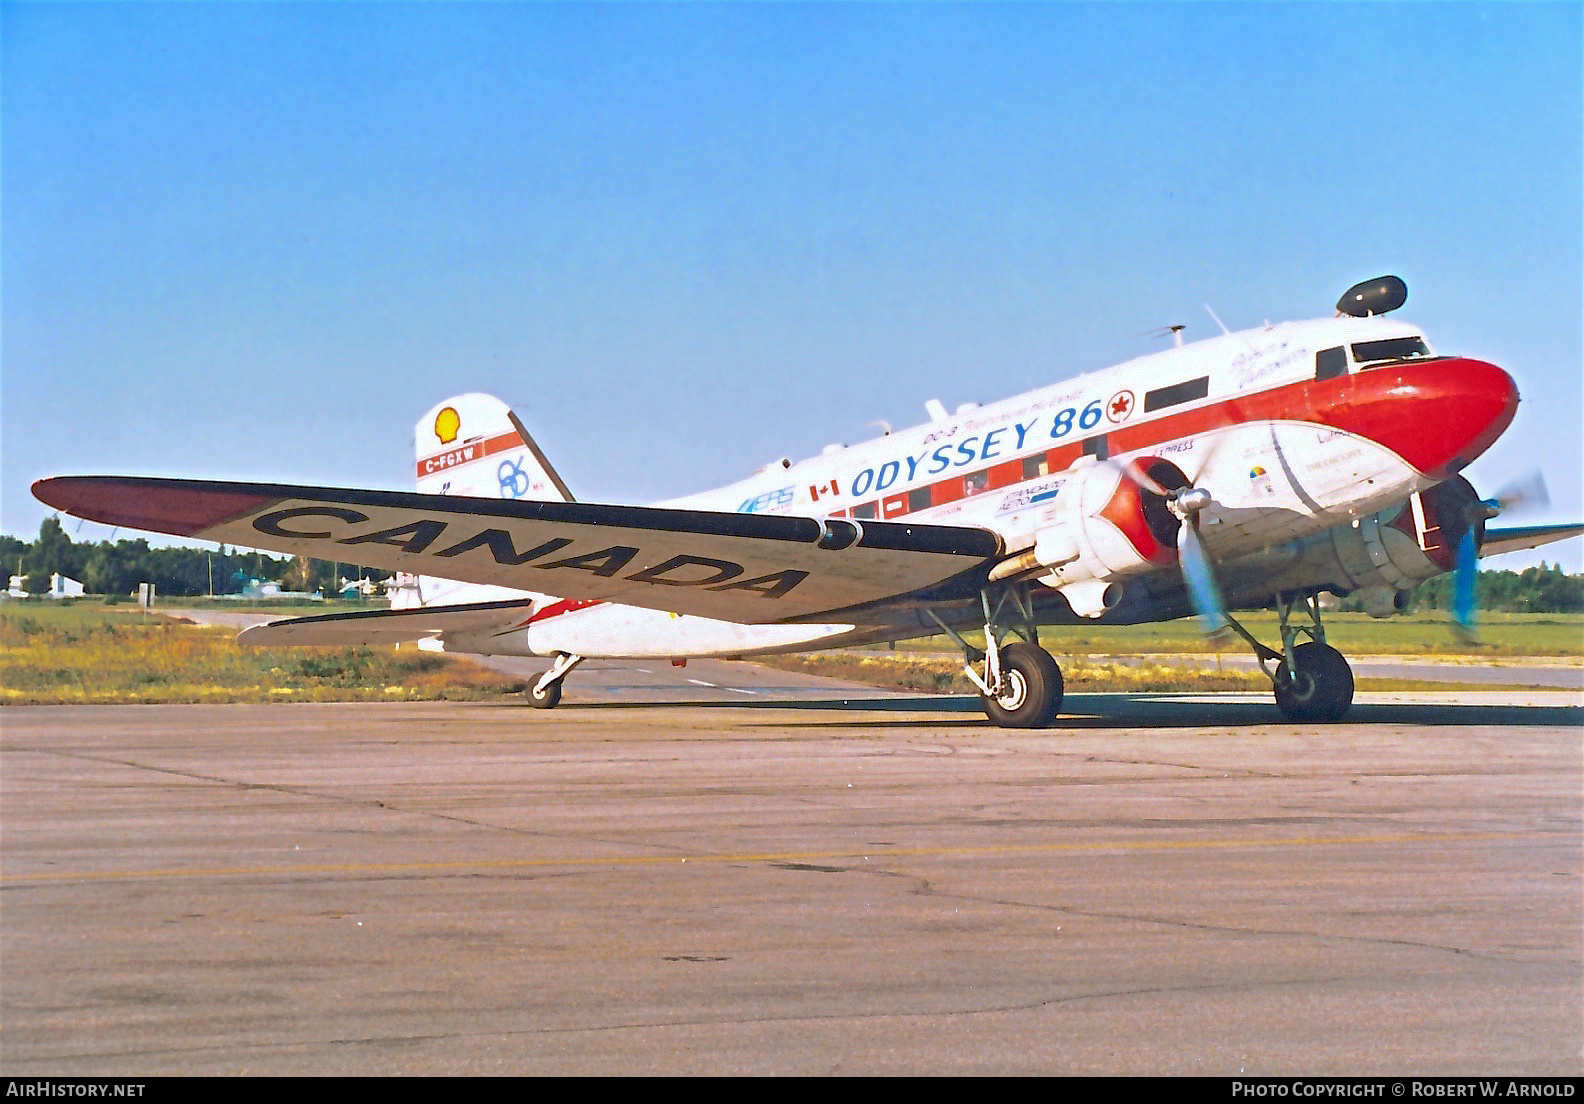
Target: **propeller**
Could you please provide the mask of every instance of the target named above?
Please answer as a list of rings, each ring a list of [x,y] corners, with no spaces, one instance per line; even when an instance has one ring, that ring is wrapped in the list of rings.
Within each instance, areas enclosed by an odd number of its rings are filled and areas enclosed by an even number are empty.
[[[1216,644],[1226,638],[1230,631],[1223,599],[1215,579],[1212,564],[1199,532],[1199,513],[1212,502],[1211,493],[1201,488],[1189,488],[1168,499],[1168,507],[1183,520],[1178,536],[1179,564],[1190,599],[1209,639]]]
[[[1181,521],[1177,538],[1179,566],[1189,598],[1211,642],[1218,645],[1231,633],[1224,601],[1214,575],[1213,565],[1199,530],[1200,513],[1214,501],[1209,491],[1191,484],[1169,489],[1149,474],[1136,457],[1124,464],[1114,460],[1106,461],[1142,489],[1163,499],[1168,510]],[[1215,439],[1200,466],[1201,474],[1205,471],[1224,440],[1223,436]]]
[[[1450,610],[1454,634],[1465,643],[1477,642],[1475,623],[1477,567],[1480,535],[1484,522],[1508,512],[1544,508],[1550,501],[1542,473],[1534,470],[1504,485],[1492,498],[1470,502],[1465,513],[1465,527],[1457,545]]]

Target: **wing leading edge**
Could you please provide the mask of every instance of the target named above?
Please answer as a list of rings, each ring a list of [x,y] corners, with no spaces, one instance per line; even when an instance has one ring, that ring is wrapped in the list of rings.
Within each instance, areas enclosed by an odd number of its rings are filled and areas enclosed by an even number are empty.
[[[879,522],[546,501],[503,500],[283,485],[104,476],[51,478],[33,484],[36,498],[69,514],[108,524],[359,565],[503,586],[577,599],[595,599],[748,624],[807,620],[925,590],[983,567],[1001,554],[999,536],[981,528]]]

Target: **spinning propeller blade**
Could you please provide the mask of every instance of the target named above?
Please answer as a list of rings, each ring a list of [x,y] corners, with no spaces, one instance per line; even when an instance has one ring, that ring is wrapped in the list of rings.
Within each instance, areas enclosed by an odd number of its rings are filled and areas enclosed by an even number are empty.
[[[1189,596],[1208,636],[1215,640],[1225,636],[1229,628],[1223,600],[1214,576],[1213,568],[1198,531],[1197,517],[1191,516],[1184,521],[1179,533],[1179,564]]]
[[[1542,509],[1549,504],[1549,495],[1542,473],[1536,469],[1504,485],[1492,498],[1471,503],[1466,518],[1466,527],[1457,547],[1450,611],[1454,634],[1465,642],[1475,642],[1476,588],[1479,535],[1484,522],[1507,512]]]

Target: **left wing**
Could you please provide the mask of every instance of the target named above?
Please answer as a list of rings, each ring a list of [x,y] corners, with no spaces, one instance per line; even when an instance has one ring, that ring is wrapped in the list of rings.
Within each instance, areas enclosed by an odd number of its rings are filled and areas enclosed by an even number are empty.
[[[98,522],[327,560],[514,588],[576,599],[596,599],[747,624],[824,619],[851,607],[900,598],[986,568],[1002,551],[998,535],[980,528],[546,501],[506,500],[281,485],[102,476],[51,478],[33,484],[35,497],[60,510]]]

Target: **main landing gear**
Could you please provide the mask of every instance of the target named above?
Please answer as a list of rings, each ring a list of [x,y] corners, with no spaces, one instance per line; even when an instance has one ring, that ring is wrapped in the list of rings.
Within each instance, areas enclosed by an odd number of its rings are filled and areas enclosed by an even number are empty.
[[[1350,707],[1354,694],[1354,679],[1349,665],[1340,652],[1326,644],[1317,598],[1313,596],[1282,594],[1276,600],[1282,643],[1281,652],[1264,646],[1233,618],[1226,618],[1232,629],[1251,645],[1263,670],[1272,681],[1276,705],[1288,719],[1306,722],[1334,722],[1342,719]],[[1301,610],[1308,614],[1309,624],[1293,623],[1293,615]],[[1308,635],[1309,641],[1297,644],[1299,634]]]
[[[1048,726],[1058,714],[1064,694],[1063,678],[1056,660],[1039,646],[1032,604],[1026,584],[1002,588],[997,592],[981,590],[985,643],[984,649],[973,647],[931,610],[926,610],[939,627],[964,651],[966,676],[979,688],[982,708],[998,726],[1010,728],[1036,728]],[[1007,643],[1005,638],[1014,633],[1024,638]],[[1003,618],[1010,613],[1011,623]]]
[[[550,710],[560,703],[562,689],[562,682],[574,667],[583,661],[584,657],[567,653],[558,653],[552,666],[525,694],[528,703],[537,708]]]

